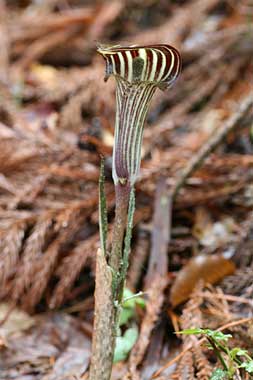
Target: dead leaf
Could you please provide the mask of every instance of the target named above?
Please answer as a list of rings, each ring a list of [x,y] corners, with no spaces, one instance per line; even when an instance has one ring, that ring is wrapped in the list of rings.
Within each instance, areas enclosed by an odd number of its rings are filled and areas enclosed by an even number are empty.
[[[230,260],[225,259],[222,255],[215,254],[217,255],[199,255],[193,258],[181,269],[177,275],[176,279],[172,286],[170,294],[170,301],[173,307],[174,307],[187,300],[198,282],[202,280],[206,283],[214,284],[220,280],[224,277],[231,274],[235,271],[235,267],[234,263]]]
[[[207,208],[202,207],[198,207],[196,211],[196,219],[195,224],[193,228],[193,235],[198,239],[200,244],[203,246],[212,248],[213,250],[224,245],[225,244],[234,240],[235,238],[236,226],[235,222],[232,218],[228,217],[223,217],[218,221],[213,221],[209,212]]]
[[[80,329],[80,321],[63,313],[55,313],[51,314],[37,315],[34,326],[27,331],[20,332],[18,336],[14,335],[10,336],[7,343],[1,348],[0,363],[1,372],[0,379],[33,380],[71,380],[85,372],[89,364],[90,352],[90,340],[84,335]]]
[[[8,318],[4,324],[0,326],[0,337],[2,338],[6,338],[15,333],[18,333],[26,330],[33,326],[35,322],[34,318],[33,318],[26,313],[16,308],[12,310]],[[1,304],[0,305],[0,321],[4,320],[10,309],[10,305],[3,303]]]
[[[90,351],[85,347],[80,347],[70,346],[56,361],[53,368],[52,372],[48,375],[42,380],[66,380],[74,378],[74,376],[79,376],[86,371],[89,363],[90,355]]]

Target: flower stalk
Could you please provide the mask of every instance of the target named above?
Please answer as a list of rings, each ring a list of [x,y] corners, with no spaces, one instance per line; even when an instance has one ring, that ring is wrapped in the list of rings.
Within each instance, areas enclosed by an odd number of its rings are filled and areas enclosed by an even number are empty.
[[[135,202],[134,195],[134,185],[138,176],[141,158],[141,145],[145,120],[152,97],[157,87],[161,89],[166,89],[177,79],[181,68],[181,60],[178,51],[169,45],[152,45],[154,46],[107,47],[99,46],[98,51],[106,61],[106,80],[112,75],[116,80],[116,112],[113,155],[113,162],[112,173],[115,186],[115,216],[111,248],[110,252],[107,252],[107,222],[104,189],[103,164],[102,167],[100,181],[100,232],[101,248],[97,255],[95,301],[95,313],[92,352],[89,380],[110,380],[120,308],[122,302],[123,292],[128,265],[128,258],[130,249]]]

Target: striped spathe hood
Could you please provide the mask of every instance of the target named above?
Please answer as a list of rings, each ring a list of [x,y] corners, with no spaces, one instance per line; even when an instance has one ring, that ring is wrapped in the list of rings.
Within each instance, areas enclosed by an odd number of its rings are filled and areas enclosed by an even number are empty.
[[[179,52],[172,46],[165,44],[160,44],[158,45],[134,46],[123,47],[119,45],[115,46],[99,46],[98,51],[104,58],[106,62],[106,72],[105,81],[112,75],[122,78],[124,80],[130,83],[146,82],[155,84],[162,89],[166,88],[177,79],[181,70],[181,60]]]
[[[124,47],[119,45],[115,46],[99,46],[98,51],[106,61],[106,80],[112,75],[116,80],[116,109],[113,153],[112,172],[115,185],[126,185],[133,186],[137,178],[139,172],[141,157],[141,149],[144,125],[150,103],[153,96],[157,88],[166,89],[176,80],[180,73],[181,69],[181,60],[179,52],[172,46],[164,44],[157,45],[137,46]]]

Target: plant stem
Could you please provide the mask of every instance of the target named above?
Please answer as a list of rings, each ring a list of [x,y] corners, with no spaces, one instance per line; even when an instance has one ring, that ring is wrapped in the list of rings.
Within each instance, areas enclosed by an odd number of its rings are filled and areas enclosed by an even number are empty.
[[[119,309],[117,305],[121,305],[125,276],[123,261],[123,246],[128,216],[128,211],[131,188],[127,183],[122,185],[120,183],[115,186],[115,217],[112,242],[112,247],[108,262],[100,250],[98,251],[97,260],[96,279],[95,302],[95,309],[94,332],[92,350],[92,357],[89,376],[89,380],[110,380],[118,325]]]
[[[89,380],[109,380],[111,375],[114,351],[115,339],[115,307],[112,290],[112,272],[106,261],[106,257],[100,248],[97,253],[96,266],[96,277],[95,300],[95,313],[93,335],[91,361],[89,375]]]
[[[219,342],[215,342],[216,345],[218,349],[219,349],[223,352],[229,357],[230,357],[230,351],[227,347],[223,345]],[[243,364],[242,363],[240,359],[236,357],[232,359],[234,360],[233,361],[237,363],[239,365]]]
[[[215,343],[210,337],[207,337],[207,339],[212,347],[213,347],[213,349],[216,355],[220,361],[220,362],[222,365],[225,371],[228,372],[228,367],[219,350],[216,345],[216,341]]]
[[[122,262],[122,254],[124,238],[128,212],[129,200],[131,189],[130,185],[127,183],[123,185],[119,183],[115,185],[115,217],[113,233],[112,244],[112,248],[111,253],[109,259],[109,264],[113,270],[116,276],[120,269]]]

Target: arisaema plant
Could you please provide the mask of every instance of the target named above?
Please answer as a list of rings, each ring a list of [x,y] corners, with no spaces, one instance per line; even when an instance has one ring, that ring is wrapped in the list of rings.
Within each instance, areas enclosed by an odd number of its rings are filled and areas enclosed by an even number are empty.
[[[104,183],[103,164],[102,165],[100,180],[100,233],[101,247],[98,251],[97,258],[95,302],[95,316],[91,363],[89,376],[89,380],[110,380],[120,308],[122,301],[124,285],[128,266],[128,259],[130,248],[135,204],[134,187],[139,172],[141,157],[141,148],[144,124],[152,97],[157,88],[165,90],[173,84],[178,77],[181,69],[181,59],[178,51],[174,47],[164,44],[147,46],[114,46],[108,47],[100,46],[97,52],[102,55],[106,64],[106,70],[105,81],[111,76],[116,80],[116,109],[112,172],[115,188],[115,216],[112,241],[110,248],[107,239],[107,226],[106,203],[103,187]]]

